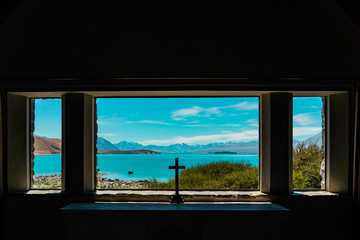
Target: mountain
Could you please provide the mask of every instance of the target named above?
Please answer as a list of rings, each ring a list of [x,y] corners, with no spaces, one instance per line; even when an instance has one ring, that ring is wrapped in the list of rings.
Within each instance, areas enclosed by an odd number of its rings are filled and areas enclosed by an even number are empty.
[[[320,147],[322,146],[322,132],[319,132],[319,133],[302,141],[294,140],[293,143],[293,147],[296,147],[297,144],[301,142],[305,144],[305,146],[308,146],[310,144],[315,144]]]
[[[322,144],[322,134],[321,132],[303,141],[306,144],[304,145],[314,144],[318,145],[320,148]]]
[[[51,138],[47,138],[38,136],[34,136],[34,153],[37,154],[61,154],[61,139]]]
[[[149,150],[141,149],[139,150],[98,150],[98,154],[159,154],[161,153]]]
[[[115,149],[122,150],[136,150],[143,149],[143,145],[133,142],[129,142],[124,141],[120,142],[113,145],[117,148]]]
[[[119,150],[123,151],[134,150],[144,150],[144,149],[156,152],[165,153],[195,153],[200,154],[204,153],[227,152],[248,153],[257,154],[259,151],[259,141],[243,142],[213,143],[202,145],[189,145],[184,143],[180,144],[173,144],[168,146],[146,145],[139,144],[139,143],[123,141],[114,144],[105,139],[101,137],[98,137],[97,142],[97,148],[99,151],[110,150]],[[35,136],[34,137],[35,154],[61,154],[61,139],[50,138]],[[309,138],[304,140],[305,145],[309,145],[310,143],[314,143],[321,147],[322,137],[321,132]],[[294,147],[300,142],[294,139],[293,143]]]
[[[165,153],[210,153],[215,152],[228,151],[242,153],[258,153],[259,144],[257,141],[232,143],[233,142],[225,143],[212,143],[204,145],[189,145],[184,143],[180,144],[174,144],[167,146],[147,145],[143,145],[138,143],[122,141],[121,143],[114,144],[118,150],[133,150],[146,149],[158,152]]]
[[[107,140],[101,137],[99,137],[97,138],[97,142],[96,146],[98,150],[121,150],[119,149],[113,144]]]
[[[214,143],[203,146],[204,147],[195,151],[196,152],[203,153],[224,152],[229,152],[246,153],[257,154],[259,151],[259,142],[257,141],[253,141],[249,142],[239,142],[235,143],[231,142],[225,143]]]

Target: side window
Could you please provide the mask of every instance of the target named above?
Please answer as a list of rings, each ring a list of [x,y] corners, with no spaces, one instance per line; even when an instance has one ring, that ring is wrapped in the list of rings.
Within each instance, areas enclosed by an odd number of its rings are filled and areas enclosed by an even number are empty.
[[[97,98],[97,123],[98,127],[97,138],[97,149],[98,189],[129,189],[133,188],[142,189],[173,189],[175,185],[174,180],[174,170],[169,170],[169,166],[174,165],[175,158],[179,158],[179,164],[186,167],[180,173],[179,180],[181,189],[258,189],[259,144],[259,97],[187,97],[185,98]]]
[[[32,122],[31,126],[33,129],[31,137],[31,167],[32,189],[61,189],[61,99],[31,99],[31,112]]]
[[[325,189],[325,149],[325,132],[326,134],[325,127],[325,98],[321,97],[294,97],[293,100],[293,189]]]

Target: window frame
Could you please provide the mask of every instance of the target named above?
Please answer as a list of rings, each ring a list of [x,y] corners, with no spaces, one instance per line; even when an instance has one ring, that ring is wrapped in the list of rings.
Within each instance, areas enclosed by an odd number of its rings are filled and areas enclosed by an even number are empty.
[[[35,158],[35,152],[34,154],[35,148],[35,142],[34,138],[35,126],[35,100],[38,99],[44,99],[42,100],[51,99],[60,99],[61,102],[61,98],[51,97],[30,97],[29,100],[29,112],[30,116],[29,117],[30,121],[29,126],[29,135],[30,133],[29,140],[29,147],[30,171],[31,171],[29,176],[30,178],[30,190],[59,190],[62,188],[57,189],[43,188],[33,188],[33,179],[34,175],[32,173],[34,167],[33,165]],[[61,169],[60,174],[62,179],[62,163],[61,164]],[[62,117],[62,112],[61,115]],[[62,162],[62,158],[61,161]]]
[[[255,189],[200,189],[181,189],[181,188],[178,190],[185,191],[213,191],[217,192],[224,191],[260,191],[260,141],[260,133],[261,129],[260,124],[260,104],[261,96],[252,95],[250,96],[249,95],[245,96],[239,95],[240,96],[235,96],[229,95],[231,96],[215,96],[218,98],[237,98],[248,97],[253,97],[258,99],[258,105],[259,109],[258,114],[259,119],[258,136],[259,136],[258,141],[258,148],[259,152],[258,156],[259,158],[258,173],[258,187]],[[139,96],[110,96],[102,97],[96,96],[98,97],[94,97],[95,105],[95,113],[96,117],[95,117],[97,120],[97,109],[98,107],[96,103],[96,100],[100,98],[158,98],[162,99],[171,98],[214,98],[214,96],[149,96],[145,97]],[[96,191],[105,191],[112,190],[116,191],[127,190],[136,190],[141,191],[145,190],[152,191],[173,191],[173,189],[105,189],[95,188]],[[95,126],[96,132],[95,130],[96,138],[95,136],[96,140],[98,136],[97,131],[98,129],[97,122],[95,122]],[[97,153],[95,157],[96,159],[97,162]],[[96,147],[96,141],[95,143],[95,149]],[[96,166],[97,168],[97,163]]]
[[[345,100],[343,96],[342,102],[347,100],[348,112],[349,112],[349,95],[351,92],[347,90],[330,90],[325,89],[309,90],[303,89],[301,90],[283,90],[279,91],[249,90],[241,90],[237,91],[225,90],[193,90],[184,90],[166,91],[162,90],[158,91],[107,91],[81,91],[80,94],[85,94],[90,96],[93,98],[99,96],[113,96],[124,95],[128,96],[132,94],[135,96],[159,96],[159,92],[167,96],[169,95],[173,96],[182,93],[186,96],[199,96],[200,93],[209,96],[229,96],[229,94],[235,97],[233,93],[242,93],[241,96],[256,96],[260,97],[265,94],[283,92],[292,94],[294,96],[328,96],[346,94]],[[11,105],[11,99],[9,102],[9,96],[11,95],[22,96],[23,100],[33,97],[43,98],[46,97],[61,97],[66,93],[72,94],[74,92],[68,90],[64,91],[55,91],[57,92],[49,91],[16,91],[12,90],[6,92],[7,111],[12,108]],[[7,162],[7,189],[9,193],[29,191],[27,184],[21,183],[21,177],[12,182],[9,178],[12,170],[10,165],[14,165],[14,161],[9,153],[11,150],[11,144],[5,144],[7,148],[6,150]],[[337,189],[332,189],[327,185],[326,192],[334,192],[347,193],[350,188],[350,178],[349,173],[343,173],[342,179],[348,178],[345,185]],[[6,122],[7,129],[6,133],[9,140],[9,128],[11,128],[9,118]],[[348,142],[346,148],[347,155],[350,159],[350,142]],[[21,168],[26,168],[26,164],[24,164],[24,159],[15,162],[20,163]],[[347,119],[346,133],[349,134],[349,119]],[[349,169],[349,163],[343,163],[348,161],[343,161],[342,165],[346,165]],[[260,189],[260,193],[267,193],[261,189]],[[83,190],[79,192],[88,192],[90,191]],[[64,192],[68,192],[67,189],[63,189]],[[337,163],[341,165],[341,160]],[[327,173],[328,178],[331,173]],[[278,194],[276,193],[268,192],[271,194]],[[291,188],[289,193],[293,192]],[[111,190],[116,192],[120,190]],[[23,109],[24,112],[29,110]],[[95,139],[93,143],[95,145]],[[259,170],[261,167],[259,164]]]
[[[328,158],[327,151],[327,139],[328,135],[327,131],[328,125],[328,113],[327,109],[328,101],[328,96],[304,96],[300,95],[298,96],[294,96],[293,99],[296,97],[302,98],[311,97],[321,97],[322,99],[324,112],[325,124],[325,138],[324,136],[325,142],[325,146],[324,153],[323,153],[325,156],[325,167],[324,178],[325,184],[324,188],[318,188],[314,189],[308,188],[294,188],[293,186],[293,191],[326,191],[326,179],[327,171],[326,173],[327,165],[327,156]]]

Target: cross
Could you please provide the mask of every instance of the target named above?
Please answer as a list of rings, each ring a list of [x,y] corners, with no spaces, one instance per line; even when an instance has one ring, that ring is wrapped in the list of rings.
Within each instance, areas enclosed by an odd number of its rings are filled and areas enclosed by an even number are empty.
[[[175,169],[175,196],[174,194],[171,198],[171,202],[174,203],[181,203],[183,202],[183,198],[179,193],[179,177],[178,175],[179,169],[185,169],[185,166],[179,166],[179,159],[177,158],[175,158],[175,166],[169,166],[169,169]]]

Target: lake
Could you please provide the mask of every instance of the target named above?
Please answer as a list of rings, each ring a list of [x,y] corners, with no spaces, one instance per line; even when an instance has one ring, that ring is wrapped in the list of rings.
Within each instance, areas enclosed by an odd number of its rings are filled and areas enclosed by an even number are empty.
[[[168,154],[165,153],[161,154],[97,154],[98,162],[97,167],[101,173],[105,173],[107,178],[117,179],[129,181],[130,180],[141,180],[155,178],[159,181],[166,181],[170,178],[174,178],[174,170],[169,170],[167,166],[174,165],[176,156],[179,158],[179,164],[183,165],[187,168],[201,164],[224,161],[237,162],[245,161],[254,166],[259,166],[259,158],[257,154]],[[34,161],[35,163],[34,167],[35,175],[42,175],[61,174],[61,155],[36,155]],[[128,174],[128,171],[132,171],[134,174]]]

